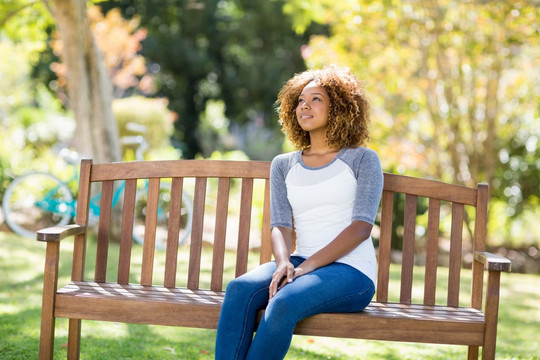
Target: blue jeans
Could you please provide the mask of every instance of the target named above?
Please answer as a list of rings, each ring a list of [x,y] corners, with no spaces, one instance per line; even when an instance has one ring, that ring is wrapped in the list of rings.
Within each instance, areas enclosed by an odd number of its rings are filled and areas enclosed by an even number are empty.
[[[276,266],[275,262],[268,262],[235,279],[228,284],[217,330],[216,345],[216,360],[247,359],[263,360],[268,359],[283,359],[289,348],[295,326],[300,320],[319,313],[338,312],[355,312],[363,310],[370,302],[374,294],[375,288],[372,280],[360,271],[346,264],[333,263],[297,278],[277,292],[276,296],[269,302],[269,285]],[[257,312],[267,307],[259,326],[255,329]],[[304,258],[292,256],[290,261],[296,267],[303,262]]]

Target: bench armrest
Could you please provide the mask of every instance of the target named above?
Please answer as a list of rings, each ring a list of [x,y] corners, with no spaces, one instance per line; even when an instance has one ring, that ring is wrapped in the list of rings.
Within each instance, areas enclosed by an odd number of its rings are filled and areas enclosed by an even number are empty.
[[[70,225],[59,226],[42,229],[37,232],[37,240],[47,242],[58,242],[64,238],[67,237],[85,233],[86,231],[86,226],[74,224]]]
[[[483,264],[487,270],[501,271],[510,272],[511,268],[511,261],[504,257],[487,252],[475,252],[474,256],[475,260]]]

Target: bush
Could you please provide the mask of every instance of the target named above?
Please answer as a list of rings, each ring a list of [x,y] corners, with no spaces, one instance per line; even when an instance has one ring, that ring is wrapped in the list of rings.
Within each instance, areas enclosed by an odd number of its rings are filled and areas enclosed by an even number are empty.
[[[133,123],[146,126],[146,132],[144,136],[149,145],[149,153],[163,153],[164,149],[171,148],[170,140],[173,130],[174,114],[167,108],[168,102],[166,99],[157,99],[147,98],[140,96],[136,96],[122,99],[118,99],[113,102],[113,110],[117,120],[120,136],[133,135],[141,135],[128,129],[128,124]]]

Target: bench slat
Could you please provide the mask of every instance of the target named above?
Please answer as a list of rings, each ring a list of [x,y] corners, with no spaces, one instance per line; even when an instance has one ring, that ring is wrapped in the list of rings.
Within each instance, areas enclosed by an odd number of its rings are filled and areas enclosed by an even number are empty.
[[[270,166],[270,162],[260,161],[250,161],[247,167],[244,161],[227,161],[223,160],[219,161],[197,160],[167,160],[165,161],[136,161],[108,164],[94,164],[92,168],[91,181],[120,180],[139,178],[205,177],[263,178],[268,178]]]
[[[75,222],[79,225],[87,225],[89,214],[89,205],[91,193],[91,186],[90,181],[92,165],[93,161],[89,159],[83,159],[81,162],[79,177],[79,183],[77,203],[76,216]],[[83,280],[84,276],[86,249],[86,232],[83,234],[76,235],[74,240],[73,257],[72,272],[71,279],[75,281]]]
[[[133,239],[132,235],[133,231],[134,218],[137,181],[133,179],[131,180],[127,180],[125,184],[124,203],[123,207],[122,222],[119,256],[118,274],[117,281],[121,284],[127,284],[129,281],[129,277],[132,245]]]
[[[400,302],[405,303],[411,303],[412,282],[413,278],[414,254],[414,249],[417,206],[417,196],[413,195],[407,194],[405,200],[405,206],[403,240],[402,258],[401,281]]]
[[[477,203],[474,232],[473,252],[481,251],[485,251],[485,240],[487,229],[487,212],[489,193],[487,184],[479,184],[477,194]],[[478,309],[482,309],[483,287],[483,279],[484,275],[483,268],[483,264],[477,261],[473,261],[472,272],[471,307]]]
[[[464,212],[464,204],[454,203],[452,205],[452,215],[451,236],[450,255],[448,289],[448,295],[447,304],[450,306],[456,306],[459,304],[460,280],[460,275],[462,256],[462,239]]]
[[[154,262],[156,230],[157,222],[157,215],[159,199],[160,185],[160,179],[150,179],[148,185],[148,198],[146,206],[146,213],[144,238],[141,277],[141,284],[148,286],[152,284]]]
[[[394,193],[389,191],[384,190],[382,196],[381,204],[382,203],[381,219],[380,224],[381,224],[378,257],[378,274],[376,299],[380,302],[386,302],[388,299],[388,287],[390,263],[391,242]]]
[[[195,191],[193,205],[192,236],[191,235],[190,254],[188,276],[188,288],[193,290],[198,289],[199,285],[200,265],[201,259],[202,243],[203,235],[204,217],[207,181],[206,178],[198,177],[200,178],[196,178],[195,187]]]
[[[434,198],[445,201],[454,202],[475,206],[477,202],[477,195],[475,189],[458,185],[443,183],[439,181],[427,179],[417,178],[394,174],[384,173],[384,189],[390,191],[414,195]]]
[[[295,329],[295,333],[314,336],[328,336],[344,338],[354,338],[378,340],[463,345],[482,345],[484,325],[479,320],[472,322],[471,317],[460,320],[451,320],[447,317],[432,318],[433,314],[429,311],[407,316],[406,312],[393,317],[386,312],[375,311],[369,306],[363,312],[350,314],[319,314],[301,321]]]
[[[226,238],[228,214],[230,183],[230,178],[220,178],[218,184],[218,188],[215,225],[213,251],[211,282],[210,290],[218,291],[222,290],[223,284],[223,277],[224,261],[226,242]]]
[[[167,238],[165,263],[164,286],[169,287],[174,287],[176,283],[176,275],[178,255],[178,245],[181,226],[182,194],[183,196],[183,178],[173,178],[171,186],[171,195],[169,211],[169,218]]]
[[[253,179],[249,178],[243,178],[242,182],[240,210],[237,250],[236,271],[235,278],[243,274],[247,271],[249,248],[249,241],[252,209],[253,187]]]
[[[270,227],[271,223],[270,212],[270,181],[267,179],[265,179],[265,185],[264,200],[263,211],[262,234],[260,253],[260,264],[262,264],[270,261],[272,257],[271,241],[270,238],[271,234]]]
[[[440,222],[440,208],[441,200],[430,198],[428,208],[428,224],[427,233],[426,256],[424,294],[424,304],[429,305],[434,305],[435,303],[436,289],[438,252],[439,222]]]
[[[95,274],[94,280],[98,282],[102,282],[106,281],[106,276],[109,238],[112,207],[112,200],[114,188],[114,181],[107,181],[102,183],[101,191],[100,212],[98,231]]]
[[[186,289],[182,292],[173,292],[171,288],[159,287],[131,287],[127,284],[122,288],[89,286],[77,284],[78,289],[71,291],[62,291],[56,297],[56,317],[72,317],[76,313],[78,318],[93,320],[99,320],[134,323],[215,328],[219,317],[219,313],[223,299],[223,293],[218,293],[207,291],[190,291]]]

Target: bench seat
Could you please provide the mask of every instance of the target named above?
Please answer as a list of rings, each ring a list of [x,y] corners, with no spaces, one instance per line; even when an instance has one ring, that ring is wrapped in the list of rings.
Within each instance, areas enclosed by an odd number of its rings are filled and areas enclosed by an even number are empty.
[[[184,288],[169,288],[161,286],[144,286],[136,284],[123,285],[116,283],[101,283],[85,281],[70,282],[57,292],[55,317],[105,321],[216,329],[225,291],[191,290]],[[295,333],[318,336],[408,341],[447,344],[482,345],[485,319],[482,312],[472,308],[373,302],[363,311],[358,313],[342,314],[321,314],[306,319],[298,324]]]
[[[100,283],[84,282],[72,282],[57,292],[55,317],[77,318],[81,319],[133,323],[179,326],[202,328],[216,328],[225,291],[216,292],[208,290],[190,290],[183,288],[167,288],[159,286],[124,285],[114,283]]]
[[[485,324],[484,315],[478,310],[472,308],[418,305],[414,304],[386,303],[372,301],[365,310],[361,312],[344,314],[319,314],[301,321],[297,326],[295,333],[308,335],[395,341],[463,345],[473,346],[482,344]]]

